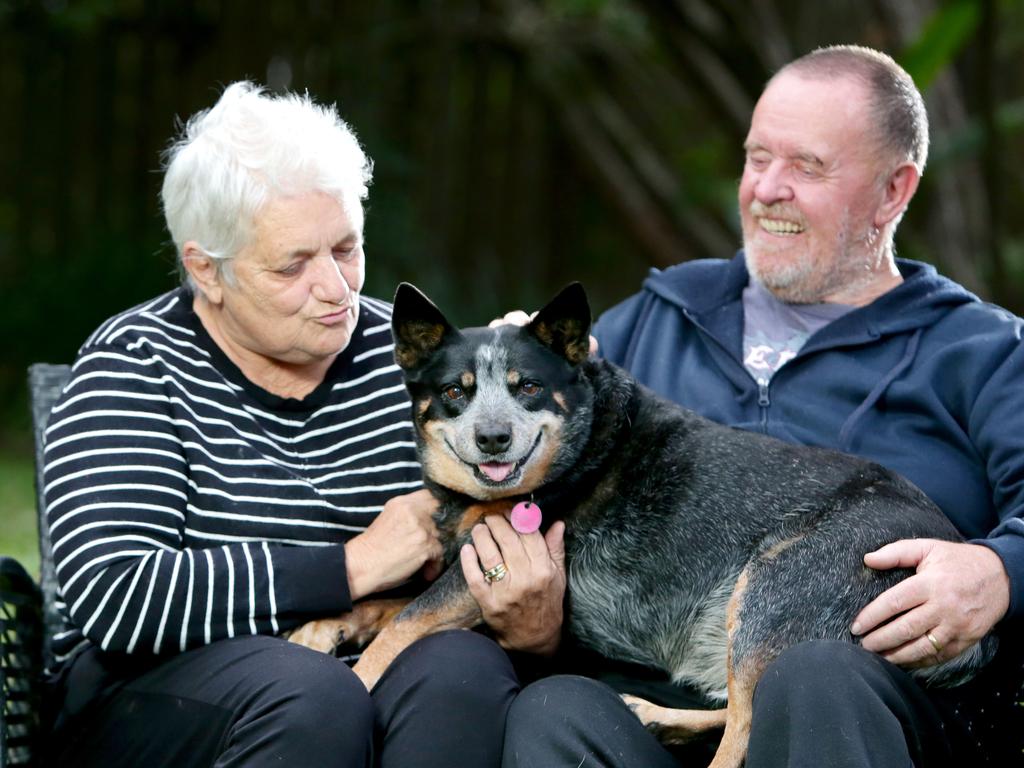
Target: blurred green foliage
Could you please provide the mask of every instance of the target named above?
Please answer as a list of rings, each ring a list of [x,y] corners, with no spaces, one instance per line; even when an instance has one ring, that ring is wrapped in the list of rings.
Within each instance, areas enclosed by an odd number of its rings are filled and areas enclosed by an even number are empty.
[[[914,79],[919,88],[926,89],[969,41],[977,28],[979,20],[979,4],[974,0],[955,0],[938,9],[925,25],[916,41],[900,56],[900,63]]]
[[[33,466],[30,454],[16,453],[0,450],[0,554],[15,557],[34,578],[38,579],[40,562],[38,545],[33,478]]]
[[[6,106],[0,129],[0,449],[28,457],[25,369],[31,361],[70,362],[79,344],[104,318],[174,286],[174,260],[159,210],[160,156],[180,120],[212,104],[225,83],[250,78],[276,89],[308,90],[319,101],[335,102],[376,162],[367,219],[368,293],[387,298],[402,279],[418,283],[460,324],[476,324],[513,307],[534,308],[569,280],[583,280],[597,313],[636,290],[648,269],[695,257],[728,257],[739,244],[735,193],[748,117],[765,80],[786,61],[821,44],[862,43],[890,52],[913,72],[928,99],[934,150],[924,182],[897,238],[900,255],[929,260],[976,292],[1020,311],[1024,306],[1024,3],[1007,0],[764,2],[760,0],[436,0],[354,3],[343,0],[274,0],[254,6],[219,0],[0,0],[0,102]],[[30,476],[18,457],[0,480],[22,499]],[[10,511],[32,505],[9,497],[0,503],[6,531]]]

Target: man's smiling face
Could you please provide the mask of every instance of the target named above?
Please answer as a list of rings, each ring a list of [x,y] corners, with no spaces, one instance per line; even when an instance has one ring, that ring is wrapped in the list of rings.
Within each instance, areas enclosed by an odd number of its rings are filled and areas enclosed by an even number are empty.
[[[853,78],[819,79],[783,72],[770,83],[755,108],[745,146],[746,160],[738,194],[747,264],[752,276],[780,299],[791,303],[812,303],[832,300],[836,293],[871,280],[885,250],[874,221],[883,197],[883,177],[886,167],[880,156],[879,143],[870,123],[870,101],[866,86]]]

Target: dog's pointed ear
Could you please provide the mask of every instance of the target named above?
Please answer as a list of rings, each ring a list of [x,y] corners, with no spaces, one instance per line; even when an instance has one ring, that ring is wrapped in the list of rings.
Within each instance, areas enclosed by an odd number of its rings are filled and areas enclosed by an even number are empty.
[[[565,287],[560,293],[538,312],[527,328],[540,342],[568,360],[573,365],[577,365],[585,361],[589,353],[589,332],[591,324],[591,312],[585,291],[579,282],[574,282]]]
[[[447,320],[441,312],[424,294],[411,284],[403,282],[398,286],[393,303],[392,318],[392,330],[395,347],[395,361],[403,370],[410,370],[420,365],[435,352],[445,338],[458,332]]]

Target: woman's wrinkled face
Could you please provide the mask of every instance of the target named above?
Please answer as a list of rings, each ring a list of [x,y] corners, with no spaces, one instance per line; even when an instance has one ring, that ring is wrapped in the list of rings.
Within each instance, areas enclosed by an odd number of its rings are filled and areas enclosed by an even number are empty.
[[[364,261],[361,226],[357,226],[336,199],[319,191],[271,200],[259,211],[254,222],[254,239],[233,258],[234,281],[219,280],[221,330],[230,337],[231,342],[259,355],[292,365],[306,365],[335,355],[346,347],[357,324],[360,292],[364,281]]]

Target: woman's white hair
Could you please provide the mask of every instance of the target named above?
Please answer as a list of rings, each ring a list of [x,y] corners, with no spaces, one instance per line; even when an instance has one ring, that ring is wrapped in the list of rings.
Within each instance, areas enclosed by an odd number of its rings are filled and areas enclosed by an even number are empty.
[[[327,193],[339,201],[357,231],[363,230],[362,200],[366,199],[373,168],[352,130],[338,115],[334,106],[317,105],[307,94],[267,95],[262,88],[245,81],[229,85],[213,108],[194,114],[165,153],[165,173],[161,195],[166,223],[178,253],[182,277],[192,282],[181,262],[185,242],[194,240],[208,256],[212,257],[227,281],[233,278],[228,260],[251,242],[254,217],[269,200],[317,191]]]

